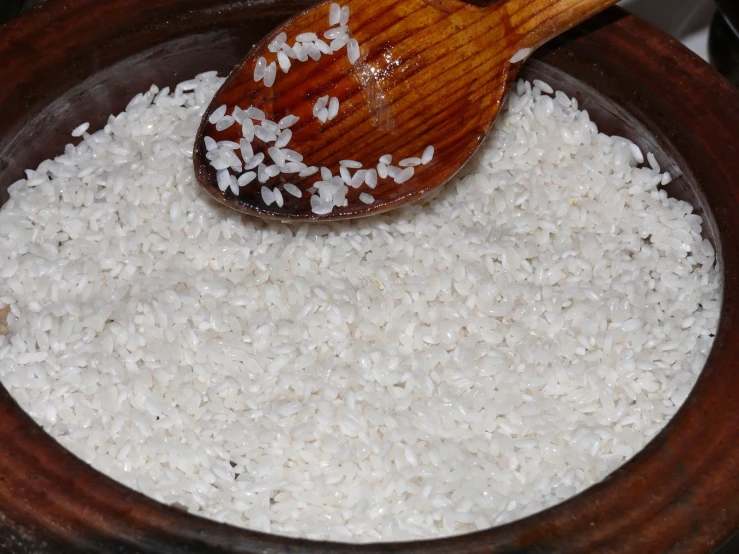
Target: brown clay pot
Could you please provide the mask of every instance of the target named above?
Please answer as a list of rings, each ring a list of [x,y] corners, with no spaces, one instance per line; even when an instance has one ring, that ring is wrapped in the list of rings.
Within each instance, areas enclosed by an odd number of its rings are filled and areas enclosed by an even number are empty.
[[[524,77],[545,79],[577,98],[604,132],[628,137],[657,155],[677,179],[667,190],[694,203],[706,220],[705,231],[717,247],[724,276],[724,305],[713,351],[698,384],[677,416],[645,449],[608,479],[566,502],[521,521],[482,532],[441,540],[357,546],[288,539],[217,524],[156,503],[101,475],[62,448],[36,425],[0,386],[0,551],[19,553],[95,552],[100,553],[299,553],[378,552],[414,554],[492,553],[509,554],[708,553],[739,527],[739,316],[737,312],[739,263],[739,95],[707,65],[669,37],[620,10],[610,10],[541,50],[527,65]],[[277,0],[52,0],[0,29],[0,184],[6,187],[42,160],[62,150],[71,128],[86,120],[95,128],[124,108],[129,98],[153,84],[171,85],[208,69],[229,70],[265,32],[308,2]],[[0,202],[8,198],[3,187]]]

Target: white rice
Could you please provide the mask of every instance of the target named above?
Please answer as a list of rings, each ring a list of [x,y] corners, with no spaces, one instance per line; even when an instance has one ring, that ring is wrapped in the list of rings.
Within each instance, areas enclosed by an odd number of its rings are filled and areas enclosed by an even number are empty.
[[[340,21],[341,15],[341,6],[333,2],[330,6],[329,17],[329,25],[331,26],[338,25]]]
[[[365,183],[365,176],[368,170],[361,170],[356,171],[354,175],[353,175],[349,184],[353,188],[357,188]]]
[[[552,87],[547,83],[544,82],[540,80],[533,80],[532,84],[534,85],[532,86],[538,87],[541,91],[542,92],[546,94],[552,94],[554,91]]]
[[[275,147],[282,149],[288,145],[292,137],[292,131],[288,129],[284,129],[277,138],[275,142]]]
[[[394,181],[398,184],[402,184],[406,182],[412,178],[415,172],[414,167],[410,166],[411,167],[407,167],[393,176]]]
[[[89,122],[85,122],[74,129],[70,134],[74,137],[79,137],[86,133],[90,126]]]
[[[426,165],[432,161],[435,151],[434,145],[428,145],[424,150],[422,154],[421,161],[422,165]]]
[[[217,124],[225,115],[227,111],[227,105],[222,105],[212,112],[208,120],[212,124]]]
[[[273,190],[272,190],[265,186],[261,186],[261,195],[264,202],[267,206],[271,205],[275,200],[275,196]]]
[[[324,37],[328,39],[335,39],[345,37],[348,41],[347,30],[345,27],[336,27],[328,30],[324,32]]]
[[[283,72],[286,73],[288,72],[291,66],[290,60],[283,50],[277,53],[277,60],[280,67]]]
[[[259,82],[264,78],[267,66],[266,59],[260,56],[255,64],[254,74],[253,75],[255,82]]]
[[[299,177],[304,177],[311,176],[315,174],[319,171],[319,168],[315,166],[308,166],[299,172]]]
[[[277,67],[276,62],[271,62],[273,63],[268,64],[265,70],[264,75],[263,82],[264,86],[268,88],[272,87],[275,81],[277,72]]]
[[[268,149],[268,153],[272,159],[278,166],[283,166],[286,162],[285,156],[279,148],[275,147],[271,147]]]
[[[336,52],[345,46],[346,46],[349,40],[349,35],[344,33],[340,33],[336,38],[334,38],[331,42],[329,46],[331,48],[332,52]]]
[[[296,42],[292,47],[294,53],[298,61],[304,62],[307,61],[308,57],[302,44]]]
[[[274,188],[272,192],[273,192],[273,196],[277,205],[281,207],[283,207],[282,206],[284,202],[283,197],[281,192],[278,188]]]
[[[530,54],[531,54],[532,50],[531,48],[525,48],[518,51],[514,55],[510,60],[510,63],[518,63],[523,61],[527,59]]]
[[[317,35],[315,33],[311,32],[306,32],[308,33],[302,33],[296,36],[296,41],[303,43],[307,43],[312,42],[318,39]]]
[[[338,97],[332,97],[329,102],[328,107],[327,119],[330,120],[334,119],[338,115],[340,104]]]
[[[644,157],[642,152],[638,145],[635,144],[630,142],[629,145],[631,149],[633,158],[638,164],[642,164],[644,161]]]
[[[222,131],[227,129],[233,125],[235,121],[233,117],[229,116],[224,116],[218,120],[215,126],[217,131]]]
[[[265,120],[266,115],[265,115],[264,111],[260,109],[253,106],[250,106],[245,112],[246,116],[252,119],[261,121]]]
[[[366,171],[365,178],[365,184],[372,189],[376,188],[377,182],[377,172],[374,168]]]
[[[264,127],[260,125],[254,127],[254,133],[255,137],[266,143],[273,142],[277,140],[275,133],[268,130]]]
[[[315,102],[312,112],[314,117],[318,117],[319,113],[326,107],[329,102],[329,97],[328,95],[321,97]]]
[[[251,183],[256,177],[256,173],[252,171],[249,171],[244,173],[238,178],[237,183],[239,187],[244,187]]]
[[[303,159],[302,155],[295,151],[287,148],[283,148],[283,151],[287,159],[291,161],[298,162],[302,161]]]
[[[346,185],[350,185],[352,181],[352,176],[347,166],[341,165],[340,168],[340,176],[342,180]]]
[[[248,118],[243,118],[242,121],[242,134],[244,139],[250,142],[253,141],[255,134],[255,127],[253,122]]]
[[[283,45],[286,43],[287,36],[285,32],[281,32],[270,42],[268,46],[268,50],[273,53],[278,53]]]
[[[556,91],[555,94],[555,100],[565,107],[571,107],[571,99],[565,94],[561,91]]]
[[[287,56],[292,60],[297,59],[295,52],[292,47],[290,47],[287,43],[280,45],[280,50],[286,53]]]
[[[316,47],[321,54],[329,55],[333,53],[329,45],[324,41],[320,39],[317,39],[314,43]]]
[[[263,152],[255,154],[249,161],[245,163],[245,169],[248,170],[253,169],[257,167],[261,164],[265,157]]]
[[[307,168],[304,163],[298,162],[287,162],[280,167],[281,172],[285,174],[299,173],[303,173]]]
[[[265,118],[261,123],[261,126],[269,132],[275,134],[276,137],[277,133],[281,130],[278,124],[269,120]]]
[[[217,171],[217,184],[219,188],[222,192],[227,190],[230,185],[230,180],[229,173],[225,167],[222,169]]]
[[[289,115],[282,118],[278,123],[278,127],[281,129],[286,129],[290,127],[299,121],[299,117],[293,115]]]
[[[0,310],[9,305],[8,335],[0,335],[0,379],[25,410],[62,444],[101,471],[152,497],[213,519],[280,534],[356,542],[398,540],[463,533],[516,519],[572,496],[615,470],[661,429],[686,398],[709,353],[720,307],[720,281],[711,244],[701,237],[702,221],[687,203],[672,199],[658,186],[666,177],[653,167],[638,167],[627,143],[599,134],[587,115],[521,84],[512,94],[489,139],[459,176],[433,197],[390,213],[349,222],[292,226],[245,217],[219,206],[195,183],[190,155],[200,116],[222,79],[201,76],[169,95],[150,90],[105,126],[10,187],[10,199],[0,211]],[[310,201],[329,213],[333,206],[316,193]],[[341,195],[331,174],[319,188]]]
[[[208,136],[204,136],[204,144],[206,148],[206,150],[210,152],[211,151],[217,148],[217,142],[212,138]]]
[[[411,158],[406,158],[400,161],[398,164],[401,167],[413,167],[418,166],[422,164],[422,159],[417,157],[409,157]]]
[[[253,147],[252,148],[251,143],[244,138],[243,137],[240,141],[239,148],[242,158],[245,162],[253,158],[254,154]]]
[[[293,184],[289,183],[283,185],[284,190],[290,194],[298,198],[302,197],[302,192],[298,187]]]
[[[349,62],[353,65],[360,57],[360,50],[358,41],[352,38],[348,40],[346,45],[347,49],[347,54]]]

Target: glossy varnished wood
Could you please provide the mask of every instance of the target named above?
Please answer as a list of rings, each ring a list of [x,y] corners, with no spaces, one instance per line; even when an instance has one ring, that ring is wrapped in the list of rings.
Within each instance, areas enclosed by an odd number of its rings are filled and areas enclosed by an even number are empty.
[[[271,63],[278,57],[266,48],[275,36],[284,32],[290,45],[300,33],[315,32],[320,38],[328,28],[330,0],[324,1],[277,27],[256,45],[219,90],[205,114],[196,140],[193,160],[197,179],[216,200],[237,210],[262,217],[295,220],[334,220],[379,213],[412,202],[445,184],[475,152],[490,129],[523,59],[514,64],[509,61],[522,49],[531,50],[617,1],[607,0],[500,0],[485,8],[458,0],[346,0],[341,3],[350,9],[349,30],[360,46],[361,56],[354,65],[349,63],[345,49],[316,61],[294,62],[286,75],[279,68],[275,83],[270,89],[254,79],[254,67],[261,56]],[[416,167],[414,177],[400,185],[391,178],[380,179],[376,188],[349,188],[347,207],[338,207],[325,216],[312,213],[309,193],[297,198],[285,193],[283,206],[263,204],[260,183],[255,180],[235,193],[218,190],[216,173],[206,158],[203,136],[238,142],[242,137],[239,124],[221,132],[207,121],[213,111],[225,104],[231,114],[234,106],[261,108],[273,122],[291,114],[299,117],[289,147],[301,153],[307,166],[327,167],[338,175],[340,159],[361,161],[364,168],[375,168],[380,156],[392,153],[395,165],[404,158],[419,157],[428,145],[434,145],[435,155],[430,164]],[[340,115],[324,124],[311,114],[314,104],[324,95],[340,99]],[[296,174],[282,174],[266,183],[270,188],[290,183],[307,190],[320,176],[300,177]],[[357,199],[362,192],[373,194],[375,202],[369,206]],[[255,139],[255,152],[263,152],[270,163],[265,144]]]
[[[156,503],[99,474],[57,444],[35,424],[0,386],[0,552],[55,554],[70,552],[121,553],[188,553],[311,554],[343,552],[417,554],[515,553],[602,554],[708,554],[739,525],[739,320],[736,289],[739,278],[739,184],[739,94],[704,63],[672,39],[614,9],[544,47],[522,70],[526,78],[543,78],[576,97],[604,132],[627,136],[651,151],[678,177],[668,190],[694,203],[706,218],[704,230],[718,248],[724,277],[724,303],[715,345],[703,374],[683,409],[646,449],[608,479],[567,502],[522,521],[491,530],[438,541],[357,546],[292,540],[220,525]],[[23,175],[23,170],[62,150],[72,128],[88,119],[95,128],[153,82],[169,86],[209,68],[229,72],[249,48],[285,17],[302,9],[304,4],[223,0],[49,0],[48,5],[0,31],[0,191]]]

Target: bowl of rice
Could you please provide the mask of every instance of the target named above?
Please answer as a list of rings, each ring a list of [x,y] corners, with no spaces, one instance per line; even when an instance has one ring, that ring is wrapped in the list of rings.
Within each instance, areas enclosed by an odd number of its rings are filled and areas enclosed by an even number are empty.
[[[739,274],[738,195],[739,94],[706,64],[668,36],[619,9],[610,10],[545,46],[526,63],[493,130],[472,161],[435,196],[393,212],[355,221],[293,225],[252,219],[219,206],[196,184],[192,164],[193,138],[211,98],[233,66],[271,29],[309,2],[237,0],[51,0],[0,29],[0,475],[0,550],[7,552],[208,552],[585,553],[650,552],[709,553],[739,527],[739,318],[733,294]]]

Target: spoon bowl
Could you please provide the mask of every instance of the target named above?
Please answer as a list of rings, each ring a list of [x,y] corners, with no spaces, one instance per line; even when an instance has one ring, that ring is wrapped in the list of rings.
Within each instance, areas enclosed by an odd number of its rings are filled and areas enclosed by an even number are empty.
[[[510,0],[483,7],[458,0],[346,0],[341,22],[337,21],[338,7],[327,0],[292,18],[267,35],[229,76],[203,115],[193,153],[197,179],[217,201],[247,214],[284,220],[339,220],[379,213],[413,202],[442,186],[470,159],[489,131],[522,64],[536,47],[617,1],[613,0]],[[291,116],[299,118],[289,127],[290,141],[282,147],[309,169],[287,168],[281,153],[269,154],[282,127],[265,140],[251,136],[252,126],[260,126],[260,114],[275,124]],[[231,170],[210,163],[219,158],[219,142],[241,158]],[[226,116],[251,119],[225,127],[219,118],[225,108]],[[339,105],[335,118],[326,119],[328,98]],[[240,111],[257,108],[258,118],[248,118]],[[235,149],[246,134],[248,153]],[[390,155],[392,163],[380,164],[381,157]],[[239,184],[236,178],[251,171]],[[312,44],[311,58],[304,52]],[[331,185],[327,169],[335,182]]]

